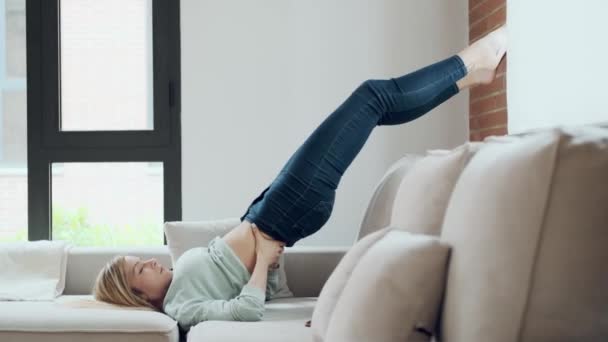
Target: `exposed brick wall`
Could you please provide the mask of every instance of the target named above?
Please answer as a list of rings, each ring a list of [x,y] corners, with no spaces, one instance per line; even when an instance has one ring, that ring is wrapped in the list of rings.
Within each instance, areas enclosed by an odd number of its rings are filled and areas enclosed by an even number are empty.
[[[497,70],[496,78],[491,84],[474,87],[470,89],[470,120],[469,124],[471,141],[479,141],[490,135],[503,135],[507,134],[507,127],[508,113],[506,99],[506,56],[499,66]],[[469,0],[469,43],[472,43],[506,22],[506,0]]]

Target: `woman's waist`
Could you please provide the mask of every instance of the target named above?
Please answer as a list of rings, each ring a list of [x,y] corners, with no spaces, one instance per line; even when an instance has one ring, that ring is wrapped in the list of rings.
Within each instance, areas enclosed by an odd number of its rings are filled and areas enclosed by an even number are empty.
[[[251,223],[245,219],[238,226],[234,228],[223,237],[223,239],[226,244],[232,251],[239,260],[243,267],[251,274],[255,266],[256,259],[255,246],[255,238],[251,229]]]

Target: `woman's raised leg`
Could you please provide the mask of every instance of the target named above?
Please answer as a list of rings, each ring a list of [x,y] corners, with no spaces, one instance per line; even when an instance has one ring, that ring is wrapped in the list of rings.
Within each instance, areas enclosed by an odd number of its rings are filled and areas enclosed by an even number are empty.
[[[414,120],[447,100],[460,91],[456,83],[470,73],[497,67],[506,47],[501,40],[502,35],[496,34],[481,40],[458,54],[403,76],[386,80],[369,80],[364,82],[332,113],[316,129],[290,158],[275,180],[250,206],[242,218],[254,223],[263,231],[290,246],[299,239],[312,234],[322,227],[331,214],[336,189],[343,174],[358,154],[374,128],[379,125],[397,125]]]

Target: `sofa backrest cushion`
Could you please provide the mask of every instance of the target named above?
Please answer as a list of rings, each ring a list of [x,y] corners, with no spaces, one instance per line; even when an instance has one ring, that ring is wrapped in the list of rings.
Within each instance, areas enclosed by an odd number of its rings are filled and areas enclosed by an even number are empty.
[[[391,217],[389,225],[414,233],[426,234],[438,236],[440,231],[444,216],[445,210],[454,186],[462,170],[477,148],[478,143],[466,143],[450,151],[429,151],[427,155],[417,161],[403,177],[398,187],[392,206]]]
[[[578,128],[564,129],[559,143],[542,225],[537,247],[532,279],[529,289],[527,306],[523,316],[520,336],[522,341],[553,341],[558,340],[581,341],[608,341],[608,129],[588,127]]]
[[[367,235],[385,227],[389,225],[392,213],[394,199],[402,179],[405,175],[418,160],[422,158],[422,155],[412,154],[407,154],[391,165],[376,186],[372,196],[369,202],[361,224],[357,240],[361,239]]]
[[[170,221],[164,223],[164,231],[167,241],[167,245],[174,264],[180,256],[189,249],[202,246],[206,247],[211,240],[217,236],[223,236],[226,234],[240,223],[239,218],[231,218],[227,219],[208,221]]]
[[[442,315],[441,341],[521,341],[596,340],[601,336],[608,336],[608,320],[601,319],[608,316],[608,265],[608,231],[608,130],[597,128],[583,128],[574,130],[552,129],[518,138],[494,139],[487,141],[467,165],[456,184],[447,209],[441,236],[452,248]]]
[[[402,342],[407,341],[428,341],[435,330],[440,304],[444,289],[447,264],[450,248],[436,237],[422,234],[414,234],[394,228],[371,246],[358,262],[336,305],[324,341],[338,342],[369,341]]]

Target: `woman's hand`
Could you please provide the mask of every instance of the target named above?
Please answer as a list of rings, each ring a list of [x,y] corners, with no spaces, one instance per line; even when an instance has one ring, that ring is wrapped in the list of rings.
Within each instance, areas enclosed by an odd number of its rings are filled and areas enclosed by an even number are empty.
[[[283,252],[285,243],[278,241],[266,236],[261,232],[259,230],[255,224],[252,224],[252,230],[255,238],[256,244],[256,253],[258,262],[262,262],[269,266],[276,264],[278,265],[278,261],[280,256]]]

